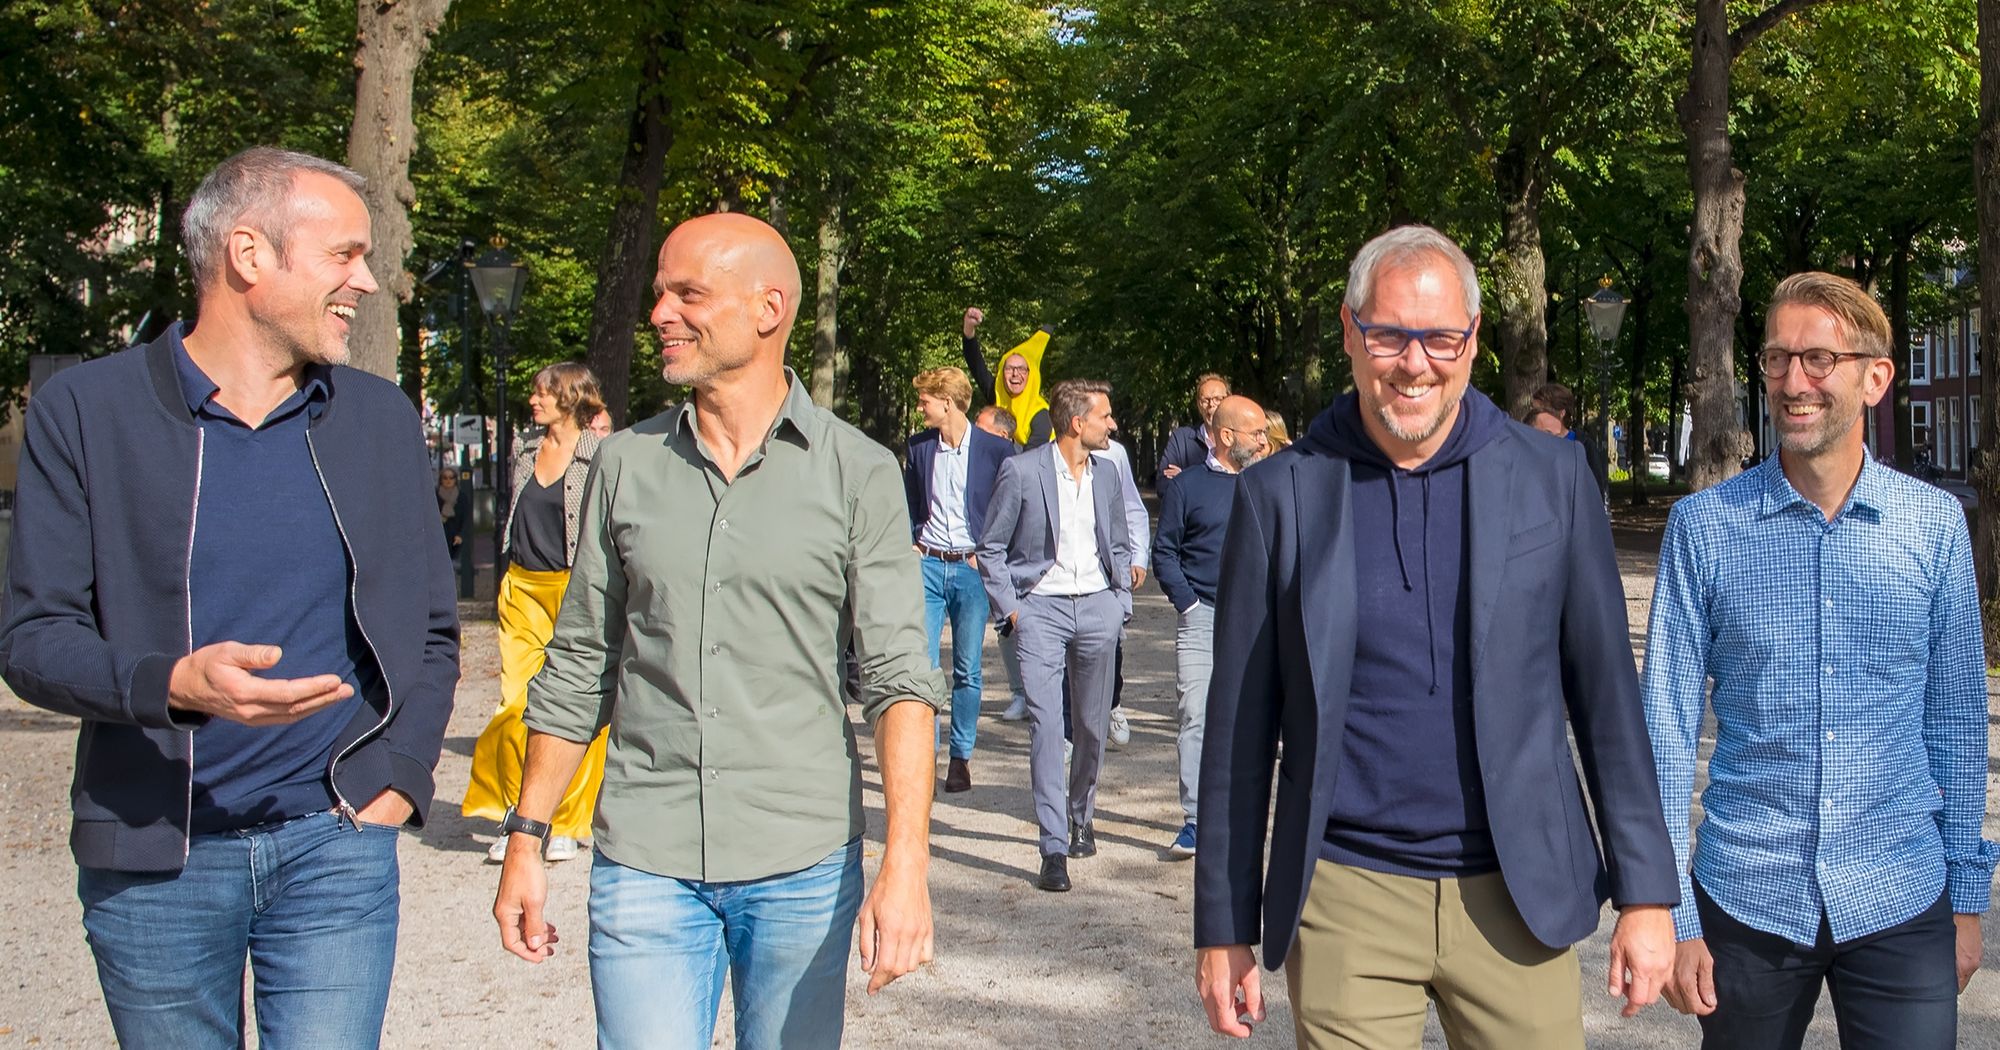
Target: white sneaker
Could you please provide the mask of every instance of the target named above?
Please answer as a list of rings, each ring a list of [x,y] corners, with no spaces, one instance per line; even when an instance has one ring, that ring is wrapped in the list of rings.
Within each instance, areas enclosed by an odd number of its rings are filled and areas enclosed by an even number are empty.
[[[560,862],[574,859],[578,854],[578,845],[576,839],[566,836],[551,835],[547,841],[544,852],[544,859],[549,862]]]
[[[1113,750],[1121,749],[1130,742],[1131,734],[1129,723],[1123,708],[1115,708],[1110,712],[1108,742],[1108,746]]]
[[[1000,714],[1000,718],[1005,721],[1014,722],[1023,721],[1026,717],[1026,698],[1022,696],[1015,696],[1004,711]]]
[[[510,835],[503,834],[489,846],[486,856],[488,863],[503,863],[506,856]]]

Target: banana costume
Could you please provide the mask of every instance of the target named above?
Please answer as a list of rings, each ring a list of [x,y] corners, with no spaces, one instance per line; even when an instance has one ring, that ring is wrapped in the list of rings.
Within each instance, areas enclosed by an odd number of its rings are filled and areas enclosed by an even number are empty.
[[[1039,413],[1049,410],[1049,404],[1042,394],[1042,361],[1051,337],[1050,331],[1043,328],[1001,356],[998,363],[1003,379],[995,384],[994,395],[996,404],[1010,413],[1016,421],[1015,442],[1024,446],[1029,443],[1033,421]],[[1004,381],[1005,364],[1010,356],[1020,355],[1027,364],[1029,372],[1025,386],[1019,395],[1010,394]]]

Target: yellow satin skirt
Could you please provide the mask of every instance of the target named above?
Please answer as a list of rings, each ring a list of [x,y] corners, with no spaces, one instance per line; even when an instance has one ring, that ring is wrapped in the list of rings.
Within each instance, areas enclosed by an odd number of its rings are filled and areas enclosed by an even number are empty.
[[[529,680],[541,669],[570,573],[566,571],[533,572],[511,563],[499,586],[498,600],[501,706],[478,737],[473,756],[471,779],[461,811],[467,816],[499,820],[519,798],[527,734],[523,719]],[[590,745],[553,818],[551,835],[587,839],[604,770],[606,737],[602,731]]]

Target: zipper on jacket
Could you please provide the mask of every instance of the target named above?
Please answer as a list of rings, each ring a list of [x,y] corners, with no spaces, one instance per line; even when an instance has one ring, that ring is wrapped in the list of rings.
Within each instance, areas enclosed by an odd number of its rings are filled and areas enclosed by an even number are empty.
[[[369,636],[361,615],[358,598],[358,579],[360,564],[345,528],[319,462],[311,432],[307,431],[306,438],[310,456],[350,562],[350,600],[356,625],[381,677],[387,701],[384,716],[374,727],[359,736],[330,758],[328,768],[328,784],[336,799],[338,813],[350,821],[358,833],[363,830],[356,809],[339,789],[335,775],[337,767],[354,749],[380,732],[393,717],[395,706],[392,683],[377,650]]]
[[[196,477],[192,499],[183,586],[187,649],[190,654],[194,651],[194,636],[192,620],[192,563],[199,510],[199,499],[205,462],[205,431],[196,426],[197,450]],[[186,810],[186,823],[184,827],[184,865],[191,853],[192,796],[194,781],[194,729],[188,731],[188,772]]]

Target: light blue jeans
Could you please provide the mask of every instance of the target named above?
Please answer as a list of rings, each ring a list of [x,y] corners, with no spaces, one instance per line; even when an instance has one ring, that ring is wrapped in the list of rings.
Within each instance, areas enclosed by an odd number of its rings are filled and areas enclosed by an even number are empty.
[[[1196,820],[1198,805],[1198,787],[1208,693],[1213,661],[1214,607],[1199,601],[1178,614],[1175,651],[1177,704],[1179,720],[1177,742],[1180,798],[1186,821],[1192,823]]]
[[[838,1047],[842,1040],[846,968],[854,923],[862,898],[861,843],[857,837],[809,869],[746,882],[711,882],[663,877],[620,865],[600,852],[594,854],[590,879],[588,951],[597,1019],[598,1045],[603,1050],[650,1048],[706,1050],[711,1044],[726,973],[732,980],[737,1049],[742,1050],[809,1050]]]
[[[941,630],[948,617],[952,631],[952,672],[950,758],[969,759],[976,743],[978,713],[983,688],[982,653],[990,604],[978,572],[967,562],[950,562],[926,555],[921,558],[927,632],[933,668],[941,665]]]
[[[78,886],[85,927],[115,1034],[125,1047],[230,1048],[244,1046],[243,966],[250,959],[259,1043],[264,1047],[371,1048],[379,1045],[395,954],[399,904],[398,831],[384,826],[351,824],[324,812],[238,831],[196,836],[190,843],[186,867],[178,874],[79,869]]]

